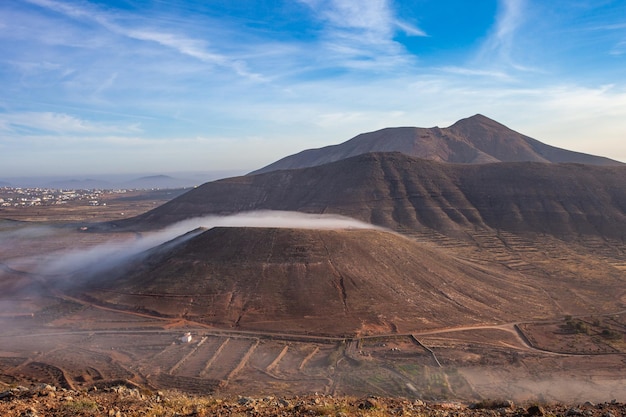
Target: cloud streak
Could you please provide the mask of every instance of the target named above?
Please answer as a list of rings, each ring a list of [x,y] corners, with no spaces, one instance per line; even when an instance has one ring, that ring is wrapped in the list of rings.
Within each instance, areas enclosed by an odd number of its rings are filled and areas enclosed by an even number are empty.
[[[191,219],[177,223],[157,232],[148,233],[137,239],[131,239],[121,242],[101,244],[90,248],[68,251],[58,251],[47,254],[48,259],[44,262],[38,256],[40,266],[38,274],[65,279],[70,275],[79,271],[86,271],[95,272],[119,266],[149,250],[175,239],[177,245],[201,233],[197,228],[232,227],[278,228],[321,229],[327,230],[342,229],[369,229],[384,230],[378,227],[343,216],[331,215],[315,215],[292,212],[272,211],[260,211],[237,214],[229,216],[209,216]],[[31,232],[24,230],[19,232],[24,238],[42,233],[38,230]],[[0,243],[2,237],[0,233]]]
[[[176,51],[181,54],[212,65],[216,65],[231,70],[236,74],[242,77],[257,81],[265,80],[263,76],[249,71],[246,64],[243,60],[230,57],[226,55],[211,51],[204,40],[196,39],[183,35],[161,30],[144,27],[125,26],[115,22],[114,16],[110,16],[105,12],[94,7],[85,8],[51,0],[25,0],[31,3],[64,15],[70,18],[80,21],[90,21],[95,22],[110,32],[129,38],[146,42],[153,42],[162,46]]]
[[[355,0],[299,0],[304,4],[308,5],[318,16],[322,20],[328,23],[331,28],[337,30],[339,34],[344,30],[349,31],[355,31],[361,34],[365,34],[368,41],[377,42],[386,42],[392,38],[397,28],[411,36],[426,36],[425,32],[418,28],[396,18],[388,1],[384,0],[374,0],[366,2]]]
[[[299,0],[312,10],[318,20],[324,24],[322,35],[325,42],[325,49],[333,54],[334,62],[343,67],[355,69],[368,69],[407,64],[413,60],[412,55],[400,44],[393,39],[399,30],[409,36],[426,36],[425,32],[417,27],[401,20],[396,17],[389,2],[385,0],[376,0],[365,2],[354,0]]]
[[[14,133],[19,132],[32,134],[36,135],[53,133],[66,135],[71,134],[81,134],[106,135],[114,133],[139,133],[141,130],[135,125],[119,126],[93,122],[75,117],[64,113],[46,112],[23,112],[21,113],[0,113],[0,131],[4,131],[8,133]]]
[[[481,71],[498,73],[501,79],[511,81],[516,79],[510,74],[511,70],[524,73],[542,72],[542,70],[527,64],[522,64],[518,55],[522,47],[519,45],[521,29],[528,23],[529,5],[527,0],[499,0],[498,12],[493,26],[488,37],[481,47],[473,63],[480,68],[466,69],[470,71],[476,71],[479,76]]]

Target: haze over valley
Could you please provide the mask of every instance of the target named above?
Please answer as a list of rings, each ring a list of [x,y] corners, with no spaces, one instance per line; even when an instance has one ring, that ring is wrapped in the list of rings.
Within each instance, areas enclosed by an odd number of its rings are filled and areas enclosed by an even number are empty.
[[[614,417],[626,414],[626,38],[625,1],[455,0],[278,0],[274,1],[10,0],[0,5],[0,416],[297,416],[569,416]]]
[[[444,129],[396,128],[362,134],[342,144],[289,156],[250,174],[213,181],[172,195],[135,191],[131,199],[111,199],[111,209],[71,207],[71,216],[50,205],[0,211],[0,323],[1,327],[0,382],[5,385],[44,382],[71,389],[101,388],[121,383],[153,389],[174,389],[196,394],[235,395],[372,395],[418,399],[476,401],[486,398],[509,398],[518,401],[625,401],[624,360],[626,356],[626,166],[618,161],[550,147],[478,114]]]

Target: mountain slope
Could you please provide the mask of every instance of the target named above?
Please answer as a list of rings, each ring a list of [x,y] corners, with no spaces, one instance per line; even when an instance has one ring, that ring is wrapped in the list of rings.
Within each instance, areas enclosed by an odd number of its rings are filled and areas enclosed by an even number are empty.
[[[400,152],[410,156],[442,162],[475,164],[495,162],[518,162],[522,161],[545,162],[570,162],[597,165],[620,165],[621,163],[610,159],[566,150],[550,146],[514,131],[501,124],[482,115],[477,115],[461,120],[447,128],[426,128],[408,127],[388,128],[373,132],[361,134],[341,144],[317,149],[310,149],[284,158],[252,173],[256,174],[283,169],[290,169],[316,166],[370,152]]]
[[[181,316],[220,327],[285,332],[310,332],[314,334],[338,334],[407,332],[419,329],[464,325],[528,317],[528,312],[550,315],[556,312],[545,291],[525,279],[508,280],[499,272],[462,262],[444,253],[391,233],[374,230],[316,230],[261,228],[213,228],[174,247],[158,248],[114,278],[108,271],[81,292],[92,300],[125,309],[134,309],[139,305],[146,311],[173,317]],[[525,303],[519,304],[519,294],[524,294]]]
[[[582,234],[622,240],[626,239],[626,166],[605,167],[576,164],[551,164],[527,162],[471,165],[463,164],[447,164],[408,157],[399,153],[379,153],[363,155],[320,166],[296,170],[286,170],[226,179],[205,184],[159,207],[133,219],[116,223],[116,227],[150,228],[159,227],[188,218],[211,214],[226,214],[256,210],[277,210],[340,214],[396,230],[418,230],[428,228],[448,234],[461,234],[469,230],[494,228],[517,232],[545,233],[569,239]]]

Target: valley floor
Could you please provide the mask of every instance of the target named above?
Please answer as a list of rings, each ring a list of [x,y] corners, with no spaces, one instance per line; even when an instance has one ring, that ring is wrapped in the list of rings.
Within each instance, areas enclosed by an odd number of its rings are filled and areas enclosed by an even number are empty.
[[[113,415],[138,415],[164,406],[183,407],[178,401],[201,404],[153,415],[233,415],[256,412],[260,415],[431,415],[494,415],[494,409],[472,410],[443,401],[477,402],[488,398],[505,398],[520,404],[593,401],[602,405],[545,408],[546,413],[611,417],[625,414],[623,406],[610,401],[626,402],[626,292],[625,288],[626,250],[623,244],[591,239],[566,244],[553,238],[518,236],[509,233],[475,232],[470,239],[459,240],[433,233],[413,233],[406,236],[436,250],[444,250],[471,268],[480,269],[519,285],[520,292],[511,296],[519,300],[515,311],[487,320],[455,326],[416,328],[383,332],[376,329],[353,335],[318,335],[213,326],[184,317],[165,317],[97,303],[48,287],[39,266],[53,262],[61,253],[103,245],[126,245],[138,236],[132,233],[83,233],[75,228],[50,229],[43,223],[32,229],[11,221],[0,221],[0,392],[10,392],[11,388],[47,383],[58,388],[52,396],[6,394],[0,401],[0,415],[19,415],[35,409],[30,415],[99,415],[113,410]],[[213,395],[188,401],[183,394],[167,394],[168,402],[152,393],[160,390],[174,390],[196,395]],[[122,383],[141,387],[139,396],[111,391],[110,387]],[[527,407],[504,407],[504,414],[530,415]],[[358,408],[371,394],[380,397],[372,408]],[[530,290],[545,295],[545,303],[536,303],[527,296]],[[180,340],[187,331],[193,337],[187,344]],[[245,403],[236,396],[256,398]],[[282,397],[288,405],[276,405]]]

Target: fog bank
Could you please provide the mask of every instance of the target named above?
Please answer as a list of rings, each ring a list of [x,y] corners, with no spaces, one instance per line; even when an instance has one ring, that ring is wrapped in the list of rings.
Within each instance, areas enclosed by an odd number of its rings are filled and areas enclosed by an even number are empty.
[[[279,211],[257,211],[225,216],[205,216],[181,221],[158,231],[143,233],[134,238],[113,241],[82,249],[66,250],[60,247],[46,254],[37,254],[36,273],[44,276],[61,278],[82,271],[92,273],[118,266],[144,252],[176,238],[176,245],[202,232],[198,228],[209,229],[215,227],[245,227],[319,229],[382,229],[372,225],[339,215],[326,215]],[[10,232],[10,236],[4,240],[0,231],[0,243],[23,238],[36,238],[41,233],[54,233],[49,230],[33,226]],[[19,264],[29,264],[28,259],[21,258]]]

